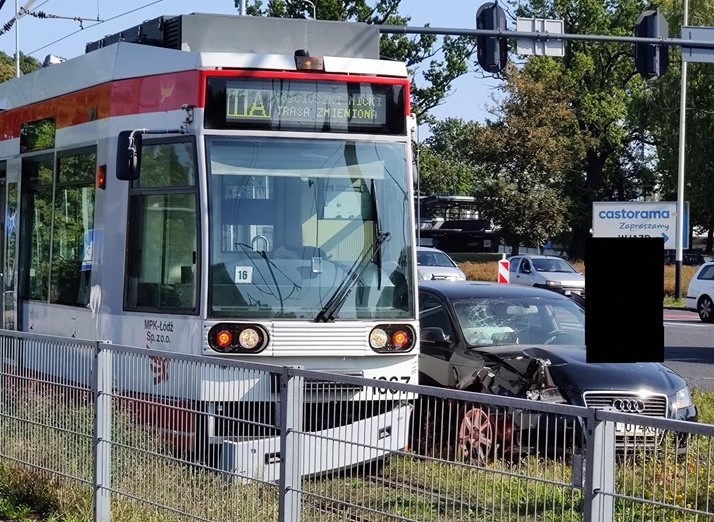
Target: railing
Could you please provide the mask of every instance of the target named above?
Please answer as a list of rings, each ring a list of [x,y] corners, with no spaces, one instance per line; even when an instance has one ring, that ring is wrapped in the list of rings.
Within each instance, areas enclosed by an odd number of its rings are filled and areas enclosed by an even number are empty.
[[[714,484],[712,466],[714,426],[566,405],[420,386],[209,357],[185,356],[102,343],[4,331],[0,332],[0,479],[0,490],[46,487],[73,516],[98,520],[269,520],[430,521],[511,520],[515,521],[714,520]]]

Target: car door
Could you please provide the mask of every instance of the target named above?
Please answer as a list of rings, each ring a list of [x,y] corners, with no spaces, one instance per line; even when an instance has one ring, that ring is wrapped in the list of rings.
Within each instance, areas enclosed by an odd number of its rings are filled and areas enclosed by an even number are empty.
[[[714,265],[702,266],[695,274],[695,275],[690,282],[688,290],[688,294],[697,298],[702,294],[706,294],[711,295],[712,290],[714,290]]]
[[[420,291],[419,296],[419,317],[421,334],[419,362],[419,370],[422,375],[420,381],[428,385],[430,381],[441,386],[453,387],[455,383],[454,375],[451,369],[450,360],[458,343],[453,326],[444,302],[438,297],[430,292]],[[443,334],[443,338],[439,339],[439,328]]]
[[[525,257],[520,258],[512,258],[517,260],[516,266],[513,272],[511,272],[511,283],[532,286],[533,282],[532,267],[530,260]]]

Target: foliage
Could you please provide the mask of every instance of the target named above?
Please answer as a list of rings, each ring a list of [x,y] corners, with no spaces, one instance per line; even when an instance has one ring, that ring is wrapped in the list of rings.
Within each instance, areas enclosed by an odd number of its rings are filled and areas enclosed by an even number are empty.
[[[475,138],[483,129],[477,122],[468,122],[455,118],[449,118],[435,123],[431,126],[432,134],[419,145],[419,154],[420,193],[428,195],[471,195],[476,181],[478,170],[474,162],[475,158],[471,145]]]
[[[15,59],[0,50],[0,83],[7,81],[15,77]],[[20,70],[22,74],[27,74],[42,67],[41,63],[32,57],[20,53]]]
[[[686,151],[684,170],[685,181],[684,200],[690,202],[690,223],[699,230],[708,232],[706,250],[711,251],[714,246],[714,159],[711,154],[711,136],[714,131],[714,114],[710,109],[714,104],[714,92],[711,88],[714,78],[714,71],[709,63],[689,63],[687,73]],[[661,176],[663,192],[668,200],[676,200],[678,173],[681,70],[677,52],[670,51],[669,71],[659,82],[657,88],[651,90],[650,95],[642,104],[639,113],[644,124],[651,129],[652,141],[657,145],[656,156]],[[714,26],[714,4],[704,0],[692,0],[690,7],[688,25]],[[682,25],[682,3],[668,0],[660,8],[669,22],[670,29]]]
[[[31,152],[43,150],[48,150],[54,148],[55,144],[56,124],[54,118],[49,118],[32,122],[23,122],[20,132],[20,150],[22,153],[27,152]]]
[[[546,74],[548,63],[535,62],[521,71],[512,66],[506,70],[504,89],[506,96],[495,109],[498,119],[477,135],[470,145],[487,172],[487,176],[474,189],[481,210],[497,225],[504,240],[516,254],[520,244],[539,246],[564,228],[567,208],[562,189],[565,178],[583,156],[584,146],[572,108],[573,99],[569,94],[560,90],[552,78]],[[540,69],[539,78],[531,76],[530,69]]]
[[[565,57],[561,59],[534,57],[528,60],[522,72],[532,82],[545,81],[550,89],[556,89],[566,101],[577,123],[577,127],[568,127],[571,137],[586,146],[577,167],[564,173],[563,195],[568,203],[567,223],[572,232],[570,257],[583,258],[585,239],[589,233],[593,201],[629,200],[644,194],[642,189],[653,185],[643,133],[630,111],[651,87],[638,76],[634,67],[632,46],[628,44],[608,44],[579,41],[565,43]],[[631,35],[635,20],[650,5],[643,0],[611,0],[604,3],[598,0],[535,0],[515,5],[518,15],[542,18],[560,18],[564,20],[565,33]]]
[[[449,93],[452,81],[467,72],[469,58],[475,50],[475,42],[473,38],[460,37],[456,38],[447,36],[440,39],[433,35],[420,35],[413,37],[386,34],[381,37],[380,55],[382,59],[398,60],[405,63],[411,74],[412,111],[420,121],[431,121],[428,111],[441,104]],[[360,22],[371,24],[405,26],[410,22],[410,17],[399,14],[400,0],[315,0],[310,3],[303,1],[269,0],[264,4],[262,0],[255,0],[247,6],[247,13],[254,16],[265,16],[285,18],[313,18],[313,5],[316,17],[321,20],[338,20]]]

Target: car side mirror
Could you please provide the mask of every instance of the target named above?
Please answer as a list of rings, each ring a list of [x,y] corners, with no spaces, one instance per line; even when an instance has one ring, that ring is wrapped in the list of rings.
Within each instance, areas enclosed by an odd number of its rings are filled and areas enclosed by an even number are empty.
[[[441,327],[427,327],[420,329],[420,341],[440,345],[449,345],[451,342]]]

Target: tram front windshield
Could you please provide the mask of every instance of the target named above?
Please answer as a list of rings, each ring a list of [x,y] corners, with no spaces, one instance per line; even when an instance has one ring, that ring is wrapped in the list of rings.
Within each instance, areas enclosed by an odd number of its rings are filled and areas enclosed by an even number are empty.
[[[208,139],[210,239],[209,296],[209,315],[213,317],[249,318],[324,319],[326,315],[336,320],[412,318],[414,313],[410,250],[412,230],[410,224],[406,148],[405,143],[339,140],[272,139],[214,137]]]

